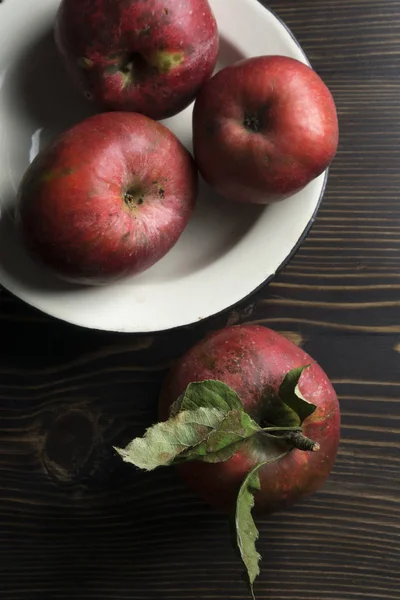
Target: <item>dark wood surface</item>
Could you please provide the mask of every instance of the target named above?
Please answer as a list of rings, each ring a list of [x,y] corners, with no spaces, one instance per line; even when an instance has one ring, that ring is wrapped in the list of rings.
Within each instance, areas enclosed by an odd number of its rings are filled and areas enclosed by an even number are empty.
[[[133,336],[87,331],[47,318],[1,290],[0,431],[0,596],[6,600],[207,599],[249,598],[240,578],[242,568],[230,545],[227,523],[188,492],[173,471],[165,469],[150,475],[139,474],[113,457],[112,443],[123,444],[154,421],[156,396],[168,366],[204,333],[231,322],[264,323],[287,335],[317,359],[331,377],[340,398],[343,418],[341,447],[334,470],[323,491],[294,508],[258,521],[261,534],[262,574],[256,585],[257,597],[272,600],[400,600],[400,200],[400,0],[273,0],[268,4],[286,21],[331,89],[337,102],[341,128],[340,150],[331,171],[327,192],[314,228],[295,257],[274,282],[230,312],[188,328],[159,335]]]

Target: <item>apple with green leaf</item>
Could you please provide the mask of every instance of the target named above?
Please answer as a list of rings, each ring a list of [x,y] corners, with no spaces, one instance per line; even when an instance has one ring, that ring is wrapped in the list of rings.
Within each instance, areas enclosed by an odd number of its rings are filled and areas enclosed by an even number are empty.
[[[181,358],[169,374],[162,391],[159,406],[161,422],[148,429],[143,438],[134,439],[125,449],[117,449],[124,461],[129,462],[144,470],[151,470],[160,466],[177,465],[184,479],[199,495],[216,508],[234,513],[238,547],[247,571],[252,595],[254,581],[259,572],[259,556],[254,545],[258,534],[251,512],[254,505],[256,513],[270,512],[284,507],[317,490],[327,478],[335,460],[340,434],[340,411],[336,394],[326,374],[308,354],[278,333],[264,327],[242,325],[217,331],[198,343]]]

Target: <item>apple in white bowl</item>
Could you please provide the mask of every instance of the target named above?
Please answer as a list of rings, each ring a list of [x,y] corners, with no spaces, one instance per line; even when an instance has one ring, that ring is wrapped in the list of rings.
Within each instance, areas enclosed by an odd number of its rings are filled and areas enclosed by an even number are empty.
[[[62,0],[57,17],[55,31],[57,44],[69,72],[87,97],[106,110],[136,111],[155,119],[164,119],[180,112],[192,102],[203,84],[212,74],[216,65],[219,46],[219,35],[216,21],[208,0],[115,0]]]
[[[196,100],[193,115],[193,138],[195,158],[203,178],[222,195],[228,199],[252,203],[267,204],[281,200],[293,195],[326,170],[336,154],[338,143],[338,122],[335,104],[329,89],[314,70],[296,59],[278,55],[271,55],[245,59],[222,69],[205,84]]]
[[[109,112],[88,118],[65,132],[39,154],[28,169],[21,183],[18,196],[18,223],[26,249],[35,259],[64,279],[82,284],[104,284],[122,277],[139,273],[153,265],[167,253],[178,240],[188,222],[195,204],[197,193],[197,171],[192,157],[173,133],[163,125],[143,115],[132,113]]]

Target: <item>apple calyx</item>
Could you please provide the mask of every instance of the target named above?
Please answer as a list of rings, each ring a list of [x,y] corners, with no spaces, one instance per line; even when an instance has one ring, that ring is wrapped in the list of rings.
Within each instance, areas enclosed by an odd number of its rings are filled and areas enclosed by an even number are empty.
[[[145,78],[148,71],[148,65],[147,61],[143,55],[138,52],[135,52],[127,56],[120,67],[120,71],[126,79],[126,82],[136,83],[141,81]]]
[[[114,55],[109,57],[111,62],[108,65],[106,70],[110,74],[120,73],[123,81],[123,86],[140,84],[149,78],[153,77],[157,74],[166,75],[172,70],[180,66],[184,60],[184,53],[177,51],[158,50],[149,55],[137,51],[120,55]],[[88,59],[80,59],[79,65],[84,69],[88,69]]]
[[[256,113],[245,113],[244,119],[243,122],[245,128],[249,131],[255,133],[259,133],[261,130],[262,125],[262,121],[260,115]]]
[[[123,195],[123,199],[126,206],[131,211],[143,204],[144,200],[144,193],[142,189],[137,188],[133,188],[127,190]]]

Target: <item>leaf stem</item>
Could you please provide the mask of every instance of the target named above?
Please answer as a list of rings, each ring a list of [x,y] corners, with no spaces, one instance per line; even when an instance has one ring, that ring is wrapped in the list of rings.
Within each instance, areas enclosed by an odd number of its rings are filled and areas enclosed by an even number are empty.
[[[287,434],[301,432],[301,427],[276,427],[270,426],[272,427],[267,427],[262,429],[259,433],[271,439],[286,441],[285,439]],[[280,431],[284,435],[277,435]]]
[[[292,427],[280,427],[272,426],[270,427],[262,428],[262,431],[265,432],[281,431],[288,432],[301,432],[301,428],[300,426]]]
[[[266,461],[264,461],[258,465],[258,468],[261,468],[263,466],[267,465],[272,464],[289,454],[290,450],[286,450],[286,451],[273,458]]]

